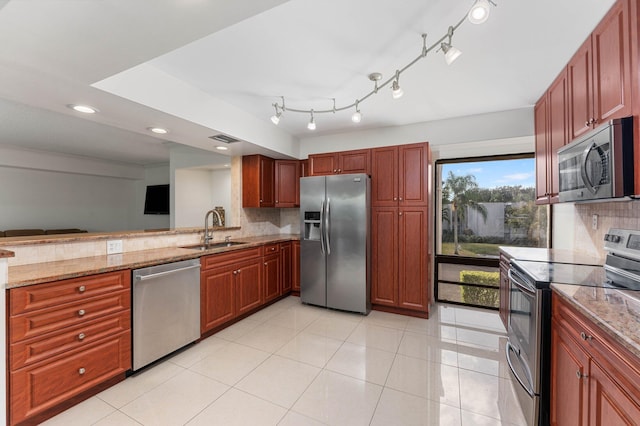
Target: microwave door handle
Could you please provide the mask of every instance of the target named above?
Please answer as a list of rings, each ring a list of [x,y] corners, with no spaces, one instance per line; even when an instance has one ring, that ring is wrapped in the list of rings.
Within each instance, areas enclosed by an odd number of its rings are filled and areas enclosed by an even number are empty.
[[[592,150],[598,146],[594,143],[587,147],[584,151],[583,156],[583,163],[581,169],[581,174],[583,182],[585,186],[592,194],[596,193],[598,188],[592,184],[586,171],[588,158]]]
[[[515,354],[520,358],[519,352],[514,347],[508,340],[506,346],[506,358],[510,369],[516,379],[525,391],[533,398],[535,395],[533,389],[525,384],[523,380],[520,378],[516,372],[510,357],[511,351]]]

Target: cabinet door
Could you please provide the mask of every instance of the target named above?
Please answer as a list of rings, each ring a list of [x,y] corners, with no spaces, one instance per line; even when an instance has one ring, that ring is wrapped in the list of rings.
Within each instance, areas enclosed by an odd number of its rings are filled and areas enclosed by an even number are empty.
[[[365,150],[361,150],[342,152],[338,152],[338,173],[346,174],[351,173],[362,173],[371,174],[371,159],[370,150],[366,149]]]
[[[565,145],[568,141],[568,109],[567,94],[568,90],[567,86],[566,69],[557,78],[551,86],[548,92],[548,112],[547,116],[548,122],[548,139],[547,143],[548,151],[546,157],[549,163],[547,169],[548,173],[547,180],[547,189],[549,193],[551,203],[555,203],[559,201],[558,197],[559,191],[559,172],[557,151]]]
[[[263,277],[264,297],[265,303],[276,298],[280,295],[280,268],[279,253],[270,255],[266,256],[265,255],[263,264],[264,268]]]
[[[286,294],[290,292],[292,288],[292,242],[286,243],[280,243],[280,279],[281,283],[280,292],[281,295]]]
[[[596,125],[612,119],[631,115],[631,81],[630,50],[629,45],[631,38],[628,19],[629,15],[629,2],[625,0],[616,3],[599,24],[593,32],[592,37],[593,61],[593,84],[594,106],[593,117]]]
[[[215,268],[201,272],[201,335],[210,330],[233,319],[236,315],[235,302],[234,273],[235,269],[233,264],[225,267]]]
[[[309,156],[309,176],[331,175],[337,173],[338,165],[338,159],[336,153],[329,153],[327,154],[315,154]]]
[[[380,207],[372,209],[372,280],[371,303],[392,306],[397,306],[398,300],[398,231],[398,209],[391,207]]]
[[[546,94],[537,103],[534,110],[535,130],[535,157],[536,179],[536,204],[548,204],[550,200],[548,188],[548,177],[549,173],[548,166],[548,162],[549,156],[547,148],[547,141],[548,137],[547,128],[547,98]]]
[[[426,206],[428,202],[427,198],[428,194],[430,152],[428,144],[422,142],[421,144],[403,145],[399,146],[398,151],[398,201],[400,206]]]
[[[598,364],[592,361],[591,363],[589,380],[590,384],[589,395],[589,425],[595,426],[608,425],[636,425],[640,418],[640,402],[632,399],[629,395],[620,388]]]
[[[264,299],[261,284],[263,264],[262,259],[258,259],[238,264],[234,274],[235,278],[236,306],[236,313],[240,315],[256,308],[262,304]]]
[[[372,149],[371,153],[372,157],[372,167],[371,190],[372,206],[382,207],[385,206],[392,207],[397,206],[398,188],[398,146],[388,147]]]
[[[587,354],[580,348],[555,318],[552,323],[552,341],[551,346],[552,350],[551,371],[551,424],[560,426],[569,425],[586,425],[588,413],[588,380],[589,370],[589,360]]]
[[[299,163],[295,160],[275,160],[275,207],[295,207],[299,205],[299,193],[298,189],[299,179]]]
[[[268,157],[260,156],[260,207],[275,207],[275,193],[274,182],[275,176],[274,165],[274,160]]]
[[[292,291],[300,291],[300,241],[294,241],[292,247]]]
[[[428,290],[429,262],[427,248],[428,248],[427,217],[428,212],[426,207],[415,207],[411,208],[400,208],[398,214],[398,307],[422,311],[426,311],[428,303]]]
[[[588,38],[575,54],[567,66],[567,73],[569,85],[569,102],[570,106],[569,133],[570,141],[589,131],[592,127],[593,110],[592,67],[592,59],[591,38]]]

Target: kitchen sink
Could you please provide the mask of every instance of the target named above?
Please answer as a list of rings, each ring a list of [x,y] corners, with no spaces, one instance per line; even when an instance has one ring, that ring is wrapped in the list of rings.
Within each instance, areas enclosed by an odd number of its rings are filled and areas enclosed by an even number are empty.
[[[238,245],[246,244],[245,242],[231,241],[226,242],[222,242],[205,244],[199,244],[187,246],[183,246],[180,248],[184,248],[205,251],[203,250],[213,249],[217,248],[230,247]]]

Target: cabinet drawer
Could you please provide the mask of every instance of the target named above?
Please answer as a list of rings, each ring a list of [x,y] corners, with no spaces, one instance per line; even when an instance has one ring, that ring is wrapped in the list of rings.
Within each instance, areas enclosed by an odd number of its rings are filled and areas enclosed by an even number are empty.
[[[10,345],[10,367],[12,371],[37,362],[51,358],[61,353],[86,347],[106,337],[129,331],[131,322],[130,309],[120,313],[101,318],[76,327],[65,328],[61,333],[50,333],[41,338],[37,338]]]
[[[253,248],[234,251],[228,253],[205,256],[201,258],[201,268],[204,270],[224,265],[237,262],[256,257],[261,257],[263,252],[263,246]]]
[[[265,256],[273,253],[277,253],[279,250],[279,244],[277,243],[273,243],[275,244],[269,244],[264,246],[264,254]]]
[[[116,272],[66,280],[11,289],[9,293],[9,314],[13,316],[26,312],[73,302],[130,288],[130,270]]]
[[[130,308],[131,298],[131,292],[127,290],[66,305],[56,309],[48,309],[10,317],[9,342],[14,344],[20,340],[39,336],[46,333],[86,323],[94,319]]]
[[[129,331],[119,335],[108,338],[74,354],[63,357],[50,362],[41,363],[10,373],[10,423],[14,424],[56,405],[98,384],[125,372],[131,367],[131,336]]]

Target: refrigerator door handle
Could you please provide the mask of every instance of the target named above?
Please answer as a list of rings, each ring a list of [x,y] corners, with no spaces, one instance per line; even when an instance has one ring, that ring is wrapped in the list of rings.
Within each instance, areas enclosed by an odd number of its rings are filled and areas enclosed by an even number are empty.
[[[325,240],[327,256],[331,254],[330,241],[330,199],[331,198],[327,197],[325,217],[324,231],[325,235]]]
[[[324,257],[325,253],[324,227],[325,207],[325,203],[324,198],[321,202],[320,219],[320,245],[321,253]]]

